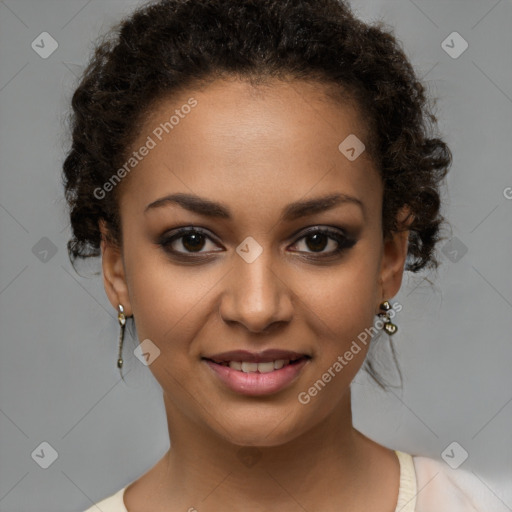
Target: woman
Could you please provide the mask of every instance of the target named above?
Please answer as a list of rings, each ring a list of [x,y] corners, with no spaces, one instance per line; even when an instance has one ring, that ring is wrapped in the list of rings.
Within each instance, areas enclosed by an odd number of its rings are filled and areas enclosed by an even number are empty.
[[[118,367],[122,370],[124,329],[128,319],[136,324],[141,356],[163,389],[171,447],[149,472],[88,510],[143,512],[233,510],[423,512],[503,509],[471,474],[435,460],[388,449],[360,433],[352,425],[350,383],[364,364],[379,385],[385,387],[366,355],[383,330],[392,337],[397,328],[392,319],[401,306],[390,302],[400,289],[403,272],[438,266],[434,254],[442,221],[439,188],[452,160],[446,143],[428,134],[437,119],[429,111],[423,88],[394,37],[378,26],[368,26],[352,16],[349,6],[336,0],[165,0],[140,7],[100,44],[73,97],[73,143],[63,167],[73,233],[69,246],[71,259],[101,256],[105,289],[112,306],[118,310],[120,327]]]

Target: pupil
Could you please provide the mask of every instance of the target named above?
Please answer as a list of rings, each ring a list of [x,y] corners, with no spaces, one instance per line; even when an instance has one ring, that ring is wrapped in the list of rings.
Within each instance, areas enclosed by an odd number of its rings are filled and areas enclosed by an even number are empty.
[[[194,251],[195,250],[201,250],[204,245],[204,236],[199,234],[190,234],[183,237],[183,246],[188,250]],[[188,243],[187,240],[190,241],[192,238],[192,243]]]
[[[321,251],[325,249],[325,242],[327,241],[327,237],[326,235],[321,233],[317,233],[317,234],[310,235],[308,238],[309,240],[314,239],[316,240],[316,246],[314,241],[313,244],[307,243],[309,249]],[[318,241],[320,237],[320,242],[318,246]]]

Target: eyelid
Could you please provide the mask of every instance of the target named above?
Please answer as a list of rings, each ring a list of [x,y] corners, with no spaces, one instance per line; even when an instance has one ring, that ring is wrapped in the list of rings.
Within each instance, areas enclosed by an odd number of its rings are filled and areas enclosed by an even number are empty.
[[[319,258],[337,255],[351,248],[357,241],[353,236],[349,235],[345,229],[339,227],[319,224],[316,224],[305,228],[301,228],[288,239],[294,245],[300,242],[303,238],[317,233],[324,234],[330,239],[335,241],[339,248],[325,253],[305,252],[306,255],[313,255],[317,254]],[[198,233],[218,245],[222,245],[208,231],[203,228],[190,225],[177,228],[169,231],[160,236],[157,242],[165,252],[178,257],[198,258],[203,255],[208,256],[212,251],[195,253],[191,252],[181,252],[170,249],[166,249],[166,246],[170,246],[174,241],[178,240],[191,233]],[[302,254],[304,251],[295,251]]]
[[[299,243],[303,239],[307,237],[318,233],[327,236],[330,240],[334,240],[338,244],[338,248],[332,251],[324,253],[307,252],[303,254],[312,255],[318,254],[318,257],[325,257],[337,255],[354,246],[357,241],[354,237],[351,236],[343,229],[326,225],[316,225],[299,231],[292,245]]]
[[[157,243],[162,246],[169,245],[175,241],[191,233],[195,233],[203,235],[206,238],[218,245],[222,245],[209,231],[199,227],[193,226],[184,226],[167,231],[158,238]],[[187,254],[187,253],[180,253],[179,252],[176,254]],[[189,255],[194,253],[188,253]],[[202,252],[197,254],[203,254]]]
[[[326,232],[336,234],[345,238],[350,238],[346,230],[339,227],[332,226],[323,224],[316,224],[301,229],[294,233],[290,238],[290,240],[296,239],[297,237],[301,238],[311,233],[320,232]]]

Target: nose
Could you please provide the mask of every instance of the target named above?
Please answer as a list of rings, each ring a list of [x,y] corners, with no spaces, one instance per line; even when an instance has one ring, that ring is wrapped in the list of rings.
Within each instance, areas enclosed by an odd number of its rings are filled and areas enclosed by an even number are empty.
[[[293,315],[292,291],[280,276],[276,266],[272,266],[270,250],[265,250],[253,263],[248,263],[240,257],[236,256],[233,269],[226,277],[226,288],[222,296],[219,311],[222,318],[226,323],[243,325],[249,332],[268,334],[280,325],[290,322]]]

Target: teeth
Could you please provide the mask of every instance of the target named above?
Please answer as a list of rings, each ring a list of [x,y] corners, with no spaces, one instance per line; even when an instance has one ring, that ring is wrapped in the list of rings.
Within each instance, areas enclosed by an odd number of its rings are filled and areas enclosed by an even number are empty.
[[[263,373],[268,373],[274,371],[274,365],[273,361],[269,361],[271,362],[261,363],[257,363],[257,368],[258,372]],[[243,368],[242,366],[242,370],[245,371]]]
[[[242,362],[242,372],[248,373],[251,372],[256,372],[258,369],[258,363],[250,362]]]
[[[278,360],[274,361],[274,367],[275,369],[279,369],[283,367],[284,365],[289,363],[289,361],[281,360]]]
[[[268,373],[282,368],[290,363],[290,360],[281,360],[283,359],[273,361],[261,363],[249,362],[243,362],[233,361],[229,362],[229,367],[236,370],[241,371],[245,373],[252,373],[256,372],[263,373]],[[228,366],[227,362],[222,364]]]

